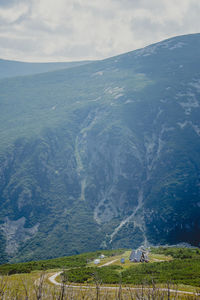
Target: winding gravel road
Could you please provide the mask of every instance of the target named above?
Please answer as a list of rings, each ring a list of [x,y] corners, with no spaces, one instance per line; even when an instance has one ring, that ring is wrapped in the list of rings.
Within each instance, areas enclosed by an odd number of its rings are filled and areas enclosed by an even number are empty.
[[[58,276],[63,272],[61,271],[59,272],[58,272],[48,278],[49,281],[55,285],[61,285],[61,283],[59,283],[55,280],[57,276]],[[98,266],[99,268],[110,265],[111,264],[117,261],[119,259],[115,259],[115,260],[110,261],[102,265]],[[75,287],[81,287],[79,286],[72,286]]]
[[[48,278],[49,281],[53,284],[58,286],[62,286],[60,285],[62,284],[56,281],[56,277],[60,275],[63,272],[57,272]],[[69,284],[71,285],[66,285],[66,286],[71,288],[92,289],[96,289],[96,286],[74,285]],[[183,291],[171,289],[169,291],[172,293],[177,293],[182,294],[193,295],[200,296],[200,294],[195,293],[193,292]],[[142,288],[138,287],[122,287],[122,290],[128,290],[126,291],[132,290],[134,291],[138,290],[142,290]],[[111,290],[115,290],[119,289],[119,287],[107,286],[101,286],[100,289],[102,290],[106,289]],[[166,288],[159,288],[160,291],[166,291],[167,293],[168,289]],[[145,289],[147,290],[151,289],[152,290],[154,289],[148,288],[143,288],[145,291]]]

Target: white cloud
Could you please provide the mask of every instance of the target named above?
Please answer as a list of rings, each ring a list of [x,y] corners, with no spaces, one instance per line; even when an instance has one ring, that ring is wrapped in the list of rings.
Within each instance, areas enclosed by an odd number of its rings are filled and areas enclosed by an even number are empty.
[[[199,0],[129,0],[49,0],[0,0],[0,57],[5,58],[30,61],[65,61],[85,59],[99,59],[123,53],[175,35],[191,33],[200,31],[200,23],[199,19],[200,11],[200,4]]]

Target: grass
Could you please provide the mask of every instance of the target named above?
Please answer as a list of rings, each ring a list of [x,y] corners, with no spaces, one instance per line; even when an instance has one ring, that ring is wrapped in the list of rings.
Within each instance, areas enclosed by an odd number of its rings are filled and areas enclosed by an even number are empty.
[[[197,260],[187,259],[185,260],[175,260],[167,262],[158,262],[151,264],[141,264],[136,267],[132,267],[122,272],[122,282],[130,284],[139,284],[143,281],[150,283],[153,279],[157,283],[163,283],[170,282],[174,284],[182,284],[200,287],[200,259]]]
[[[104,289],[100,283],[96,282],[94,286],[84,290],[81,286],[76,288],[69,285],[68,287],[61,286],[57,287],[50,284],[48,278],[52,273],[47,272],[44,277],[44,274],[40,272],[33,272],[30,274],[22,274],[12,275],[8,277],[0,278],[0,294],[2,291],[2,285],[6,283],[4,290],[4,299],[2,296],[1,299],[10,300],[18,299],[23,300],[37,300],[41,299],[46,300],[46,299],[51,300],[62,300],[95,300],[119,300],[148,299],[198,299],[198,296],[192,295],[186,295],[182,294],[174,296],[174,294],[168,291],[161,290],[161,288],[172,288],[177,289],[177,287],[172,285],[168,286],[167,285],[157,286],[138,286],[134,290],[128,287],[123,288],[118,284],[115,289],[110,289],[108,288]],[[194,289],[190,291],[195,293],[197,291]]]
[[[172,257],[168,255],[169,256],[163,255],[165,254],[160,254],[150,253],[149,258],[151,263],[152,262],[165,261],[169,261],[173,259]]]
[[[62,299],[78,299],[122,299],[142,299],[142,293],[149,299],[174,299],[171,293],[170,298],[167,292],[161,289],[169,287],[176,290],[185,291],[194,293],[200,289],[200,253],[198,249],[163,248],[153,248],[150,257],[150,263],[146,264],[140,263],[130,263],[128,259],[131,251],[125,250],[98,251],[93,253],[87,253],[70,257],[60,258],[47,261],[31,262],[36,264],[38,268],[43,266],[54,266],[46,271],[33,270],[26,274],[16,274],[8,276],[3,276],[0,282],[0,296],[2,289],[5,294],[5,299],[55,299],[53,300],[61,299],[61,293],[65,293]],[[61,270],[60,263],[69,262],[64,267],[69,269],[65,271],[65,276],[58,276],[57,280],[69,285],[68,288],[55,286],[47,280],[50,276]],[[103,253],[107,255],[97,267],[91,260]],[[184,295],[176,295],[176,299],[197,299],[194,295]],[[103,267],[105,263],[118,259],[110,265]],[[125,258],[125,264],[120,263],[121,257]],[[17,266],[26,266],[31,263],[19,264]],[[74,284],[81,287],[71,288]],[[83,285],[89,286],[85,291]],[[41,293],[41,298],[37,298],[39,293]],[[183,255],[190,258],[181,258]],[[103,289],[104,285],[108,289]],[[108,288],[113,286],[113,290]],[[121,298],[118,297],[121,292]],[[71,266],[69,263],[71,259]],[[133,287],[137,289],[132,290]]]
[[[95,277],[96,275],[103,284],[118,284],[120,281],[124,284],[135,285],[139,285],[143,283],[149,284],[153,281],[158,284],[164,284],[168,282],[175,284],[179,284],[190,285],[196,287],[200,287],[200,260],[194,260],[188,259],[183,261],[177,260],[166,262],[158,262],[146,264],[134,264],[130,267],[125,269],[121,266],[117,265],[113,265],[107,266],[101,268],[93,267],[83,267],[76,269],[70,269],[64,273],[65,277],[70,282],[82,283],[86,284],[95,282]]]
[[[200,287],[200,252],[196,249],[188,249],[172,248],[165,250],[162,248],[153,250],[149,257],[151,261],[147,264],[141,263],[132,263],[128,260],[131,251],[126,251],[122,254],[115,257],[115,262],[112,257],[108,257],[102,260],[98,267],[91,263],[87,266],[76,269],[71,269],[64,273],[69,282],[75,282],[88,284],[88,282],[94,284],[96,275],[100,279],[103,284],[116,284],[120,282],[124,284],[137,285],[144,283],[150,284],[153,281],[158,284],[165,284],[169,282],[173,284],[180,284],[186,286]],[[120,261],[122,257],[126,259],[124,265]],[[110,261],[114,263],[108,266],[103,266]],[[172,257],[177,257],[173,261]],[[162,254],[164,252],[168,255]],[[169,256],[170,252],[172,256]]]
[[[163,257],[170,256],[175,259],[184,259],[199,258],[200,256],[200,249],[196,248],[188,248],[170,247],[161,247],[153,248],[152,246],[151,250],[152,254],[157,255],[163,255]]]
[[[131,253],[131,250],[127,250],[123,253],[114,257],[106,257],[103,259],[101,259],[100,264],[99,262],[98,267],[100,267],[109,262],[114,261],[111,265],[116,265],[120,266],[124,269],[128,269],[127,268],[140,265],[142,263],[136,263],[130,262],[129,258]],[[163,254],[150,253],[149,258],[150,263],[154,262],[163,261],[168,261],[172,260],[172,258],[171,256],[167,256]],[[90,267],[95,267],[94,261],[92,261],[87,265]],[[121,263],[121,259],[123,258],[125,259],[125,263],[123,264]]]
[[[6,276],[0,277],[0,293],[1,297],[3,291],[5,299],[12,299],[16,298],[16,300],[19,295],[21,296],[25,296],[25,292],[26,288],[28,290],[30,295],[34,295],[34,284],[39,277],[40,279],[41,272],[33,272],[30,274],[17,274],[9,276]]]
[[[89,261],[93,261],[94,259],[99,257],[102,253],[103,254],[112,258],[116,257],[119,253],[123,253],[125,251],[121,249],[116,249],[118,250],[102,250],[94,252],[85,253],[77,255],[70,256],[52,259],[47,260],[33,261],[24,263],[10,264],[6,264],[0,265],[0,274],[5,275],[10,275],[20,273],[29,273],[33,271],[41,270],[58,269],[62,269],[79,267],[83,267],[87,265]]]

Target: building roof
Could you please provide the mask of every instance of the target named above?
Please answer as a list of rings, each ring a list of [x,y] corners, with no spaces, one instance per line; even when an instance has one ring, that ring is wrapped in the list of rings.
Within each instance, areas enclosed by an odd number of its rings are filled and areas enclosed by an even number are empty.
[[[144,251],[137,249],[139,250],[132,250],[131,254],[129,259],[132,261],[135,261],[140,262],[143,252]]]

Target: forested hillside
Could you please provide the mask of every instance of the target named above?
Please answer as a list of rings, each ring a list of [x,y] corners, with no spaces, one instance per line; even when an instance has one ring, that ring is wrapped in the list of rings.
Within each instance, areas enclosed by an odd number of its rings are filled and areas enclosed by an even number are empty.
[[[124,247],[137,247],[142,244],[159,244],[185,242],[198,246],[200,233],[200,155],[200,34],[177,37],[122,55],[72,68],[34,75],[0,80],[0,252],[0,262],[51,258],[100,249]]]

